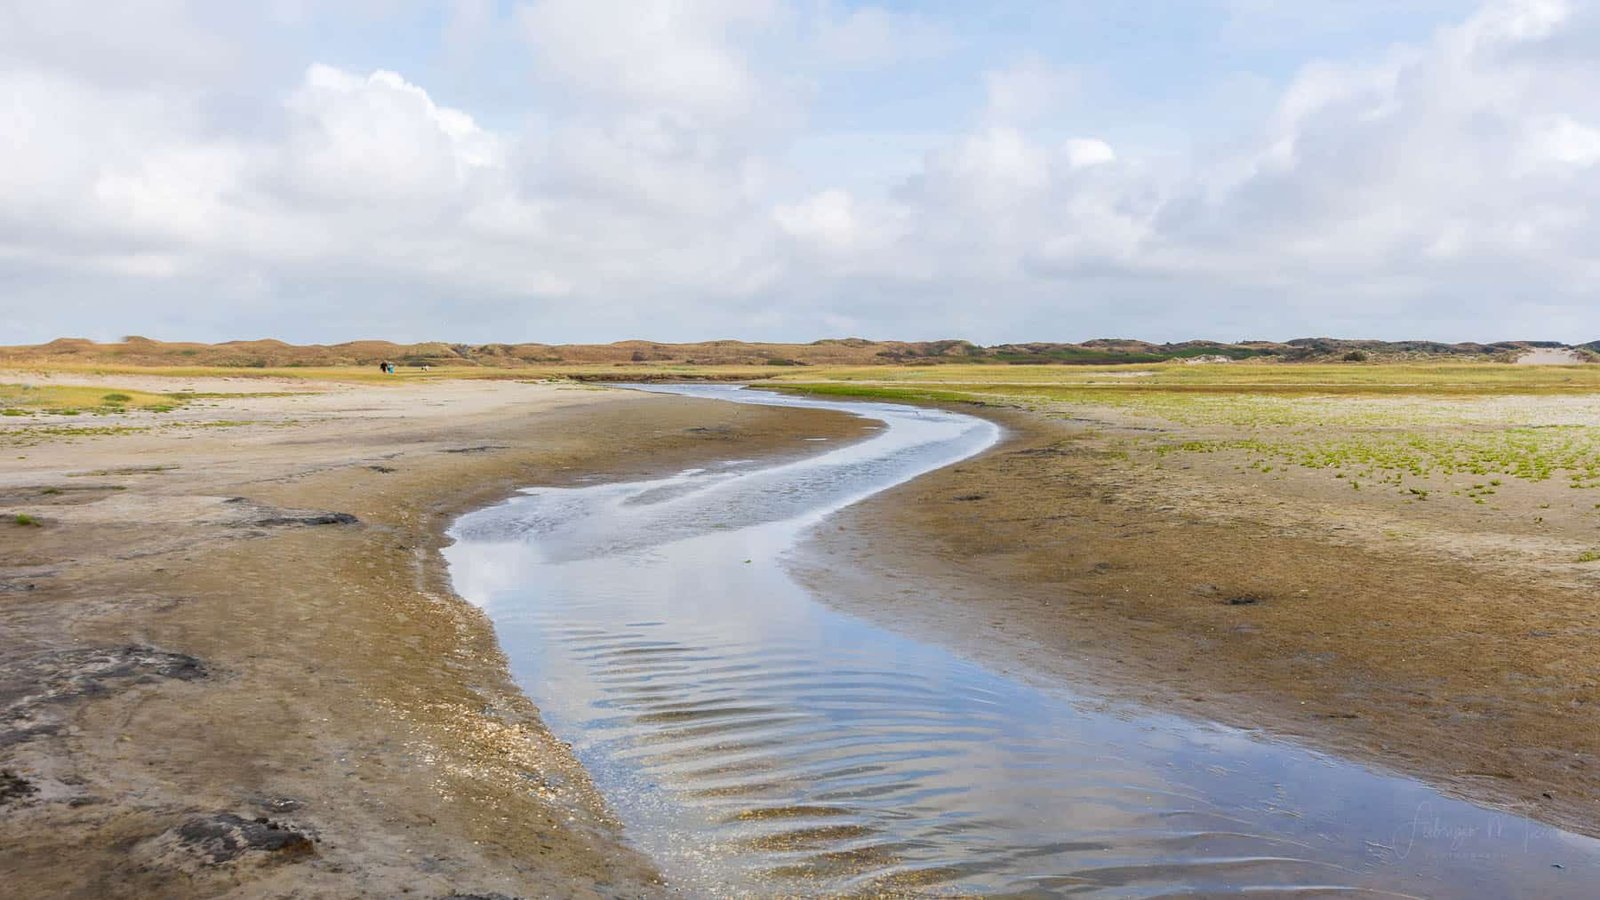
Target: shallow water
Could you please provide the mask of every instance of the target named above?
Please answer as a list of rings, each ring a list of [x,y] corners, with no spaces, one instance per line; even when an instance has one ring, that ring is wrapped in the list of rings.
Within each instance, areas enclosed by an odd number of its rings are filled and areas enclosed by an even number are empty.
[[[995,425],[966,415],[889,405],[805,400],[723,385],[653,389],[753,403],[844,409],[885,423],[875,436],[780,465],[736,461],[646,482],[535,489],[458,521],[447,554],[457,590],[490,614],[519,682],[542,710],[550,728],[573,745],[638,844],[682,892],[697,895],[887,893],[1100,893],[1117,897],[1241,891],[1370,892],[1424,896],[1595,896],[1600,887],[1600,842],[1444,797],[1424,785],[1245,733],[1134,708],[1097,703],[1068,686],[1044,691],[832,609],[790,578],[783,559],[827,515],[872,493],[979,452],[999,438]]]

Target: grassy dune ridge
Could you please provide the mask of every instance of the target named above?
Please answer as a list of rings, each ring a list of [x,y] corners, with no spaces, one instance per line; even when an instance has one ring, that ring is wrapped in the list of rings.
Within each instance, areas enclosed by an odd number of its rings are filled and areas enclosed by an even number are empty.
[[[1079,343],[1035,342],[981,346],[965,340],[877,341],[858,338],[826,339],[803,343],[764,343],[729,340],[677,344],[632,340],[604,344],[410,343],[366,340],[327,345],[293,345],[277,340],[232,341],[215,344],[161,341],[129,336],[113,344],[66,337],[42,345],[0,347],[0,367],[40,364],[218,367],[240,370],[372,367],[384,360],[405,367],[525,369],[553,365],[659,364],[756,367],[1029,364],[1080,365],[1150,364],[1173,360],[1264,360],[1289,362],[1470,360],[1510,362],[1535,351],[1594,362],[1600,342],[1573,346],[1547,341],[1502,341],[1490,343],[1456,343],[1303,338],[1280,342],[1255,340],[1232,343],[1204,340],[1158,343],[1132,339],[1095,339]]]

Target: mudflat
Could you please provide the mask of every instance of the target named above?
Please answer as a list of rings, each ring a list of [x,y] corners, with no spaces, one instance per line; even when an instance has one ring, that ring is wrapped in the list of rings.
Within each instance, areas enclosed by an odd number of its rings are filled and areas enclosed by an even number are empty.
[[[989,453],[881,494],[843,513],[818,534],[804,577],[856,613],[891,623],[1012,674],[1075,683],[1092,696],[1126,700],[1261,731],[1423,778],[1455,794],[1589,835],[1600,834],[1600,636],[1594,608],[1600,581],[1592,428],[1597,402],[1590,396],[1228,398],[1156,397],[1116,403],[1007,398],[993,388],[977,411],[1005,424],[1009,437]]]
[[[192,390],[196,399],[171,412],[15,418],[0,423],[0,827],[0,885],[26,896],[587,896],[652,894],[662,887],[649,862],[629,847],[569,748],[551,736],[510,678],[486,617],[452,594],[438,553],[452,518],[527,485],[642,476],[716,459],[814,451],[806,437],[858,435],[862,421],[824,411],[768,409],[567,385],[419,380],[379,385],[125,375],[104,382],[107,389]],[[50,380],[24,373],[0,380]]]

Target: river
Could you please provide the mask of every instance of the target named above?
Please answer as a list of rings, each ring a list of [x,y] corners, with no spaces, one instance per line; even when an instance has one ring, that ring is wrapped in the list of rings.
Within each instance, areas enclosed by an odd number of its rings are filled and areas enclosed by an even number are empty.
[[[903,893],[1154,896],[1251,890],[1427,896],[1591,896],[1600,873],[1600,842],[1447,797],[1421,783],[1238,730],[1098,699],[1075,685],[1041,686],[1004,677],[948,651],[837,611],[792,579],[785,560],[831,514],[874,493],[983,451],[1000,438],[998,426],[975,416],[898,405],[798,398],[722,384],[646,388],[734,402],[838,409],[883,423],[871,438],[834,445],[819,438],[815,456],[780,462],[733,460],[648,481],[533,489],[457,521],[446,553],[457,591],[490,615],[515,676],[557,735],[570,742],[639,848],[655,859],[673,887],[689,895],[738,896]]]

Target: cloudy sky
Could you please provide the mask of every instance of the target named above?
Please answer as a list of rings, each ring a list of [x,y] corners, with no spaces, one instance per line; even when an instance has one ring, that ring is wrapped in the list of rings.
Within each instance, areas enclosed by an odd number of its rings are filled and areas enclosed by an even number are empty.
[[[881,0],[280,0],[238,4],[175,0],[0,0],[0,345],[70,336],[210,339],[550,341],[966,337],[983,343],[1118,336],[1233,339],[1314,336],[1600,339],[1600,0]]]

